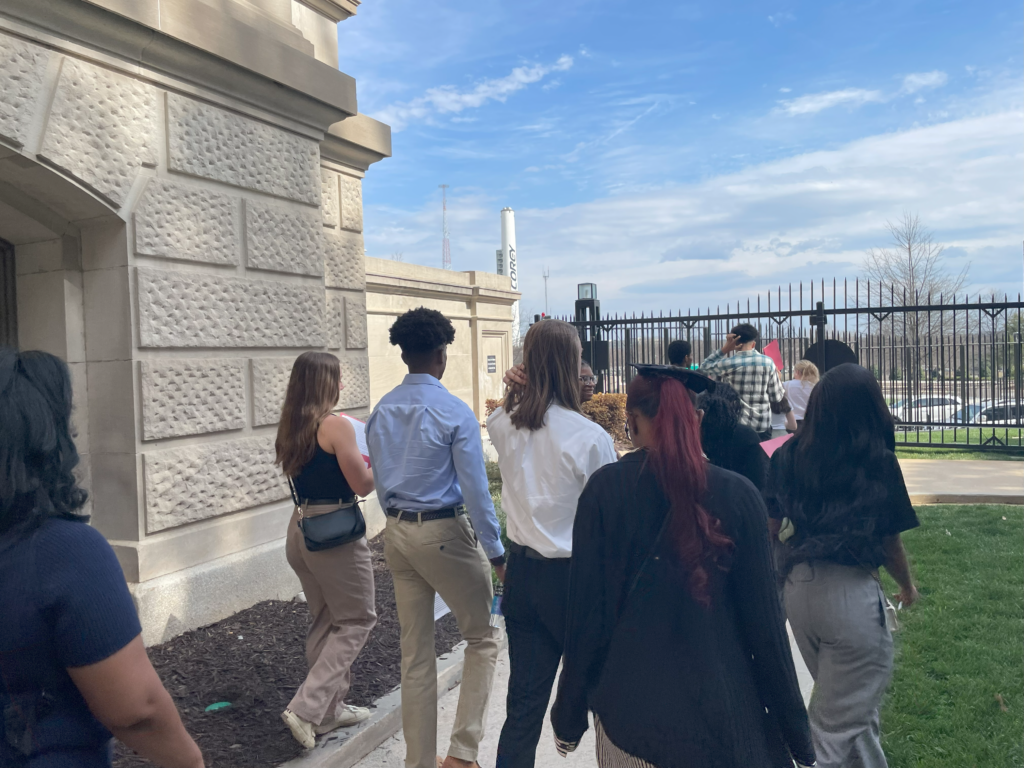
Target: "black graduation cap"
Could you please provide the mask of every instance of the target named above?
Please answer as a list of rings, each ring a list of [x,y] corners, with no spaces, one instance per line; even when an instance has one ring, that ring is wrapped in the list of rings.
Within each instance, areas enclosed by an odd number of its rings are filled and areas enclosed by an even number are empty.
[[[677,379],[688,389],[697,394],[707,391],[714,392],[717,386],[717,382],[705,375],[693,370],[672,366],[649,364],[630,364],[636,371],[638,375],[648,377],[666,376]]]

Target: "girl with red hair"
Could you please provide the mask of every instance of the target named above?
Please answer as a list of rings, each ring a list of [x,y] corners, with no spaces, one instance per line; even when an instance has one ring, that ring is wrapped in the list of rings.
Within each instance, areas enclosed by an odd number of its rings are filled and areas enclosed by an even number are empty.
[[[588,711],[594,712],[598,764],[604,768],[617,766],[675,768],[776,768],[814,764],[815,756],[778,597],[768,543],[766,509],[760,495],[745,478],[706,463],[700,447],[699,419],[684,383],[712,385],[688,371],[645,365],[627,388],[627,429],[637,450],[594,473],[580,497],[573,534],[573,552],[563,668],[552,718],[559,751],[573,750],[588,727]]]

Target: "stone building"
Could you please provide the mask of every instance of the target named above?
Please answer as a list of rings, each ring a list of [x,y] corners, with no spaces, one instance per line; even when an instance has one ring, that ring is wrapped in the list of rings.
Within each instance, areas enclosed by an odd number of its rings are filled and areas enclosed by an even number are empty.
[[[298,590],[280,544],[290,511],[287,488],[273,467],[275,425],[291,362],[304,349],[328,349],[343,359],[343,408],[364,418],[370,405],[361,180],[370,165],[390,155],[390,128],[358,113],[355,80],[338,70],[336,23],[354,14],[359,0],[4,0],[0,7],[0,344],[51,351],[71,364],[76,400],[75,423],[93,523],[113,544],[136,599],[149,644],[270,597],[290,598]]]

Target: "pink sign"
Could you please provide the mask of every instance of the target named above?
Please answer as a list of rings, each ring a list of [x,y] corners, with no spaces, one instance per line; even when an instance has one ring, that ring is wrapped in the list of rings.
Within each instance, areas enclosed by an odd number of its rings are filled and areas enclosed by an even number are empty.
[[[779,370],[783,370],[783,360],[780,347],[777,340],[771,342],[764,347],[762,351],[763,354],[771,358]]]
[[[793,434],[787,434],[782,436],[765,441],[760,444],[762,448],[770,458],[776,450],[793,437]]]

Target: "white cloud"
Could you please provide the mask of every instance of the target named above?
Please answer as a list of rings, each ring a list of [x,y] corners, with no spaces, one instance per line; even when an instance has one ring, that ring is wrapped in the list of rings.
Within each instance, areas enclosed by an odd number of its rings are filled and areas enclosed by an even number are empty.
[[[542,263],[550,266],[551,311],[569,312],[578,282],[596,281],[606,311],[692,310],[754,297],[782,282],[856,276],[866,248],[885,243],[884,221],[909,208],[936,231],[936,240],[962,248],[962,260],[972,260],[971,281],[977,286],[1019,291],[1019,210],[1024,203],[1024,182],[1018,174],[1024,155],[1019,139],[1022,112],[1017,109],[860,139],[834,150],[812,152],[691,183],[553,208],[516,207],[521,281],[526,309],[543,305]],[[367,206],[367,242],[371,255],[403,251],[407,260],[439,266],[440,204],[433,200],[419,210],[404,211]],[[509,198],[449,197],[454,268],[494,270],[492,255],[499,241],[499,211]],[[1008,265],[1012,253],[1018,254],[1014,272]],[[544,168],[533,176],[543,180]]]
[[[780,27],[785,23],[795,21],[795,15],[791,12],[779,12],[781,13],[774,14],[767,17],[770,22],[776,27]]]
[[[948,77],[945,72],[936,70],[929,72],[908,74],[904,77],[900,91],[888,95],[881,91],[858,88],[850,88],[827,92],[806,95],[791,99],[779,101],[780,106],[774,112],[792,116],[814,114],[833,107],[843,105],[858,107],[864,104],[885,102],[897,97],[913,94],[922,90],[940,87],[946,84]],[[790,88],[779,88],[781,93],[790,93]]]
[[[946,73],[936,70],[931,72],[919,73],[913,73],[905,76],[903,80],[902,93],[911,94],[923,89],[940,87],[945,85],[949,79]]]
[[[854,106],[860,106],[869,102],[880,102],[885,99],[881,91],[856,88],[848,88],[835,91],[804,95],[793,99],[781,101],[779,111],[790,116],[812,114],[844,104]]]
[[[542,79],[550,73],[565,71],[573,67],[573,57],[563,54],[557,61],[550,65],[539,64],[516,67],[506,77],[482,80],[469,90],[460,90],[454,86],[448,85],[428,89],[423,96],[408,101],[392,104],[377,112],[374,117],[390,125],[393,131],[399,131],[415,120],[428,119],[437,114],[459,113],[466,109],[477,108],[490,101],[504,102],[510,95]]]

